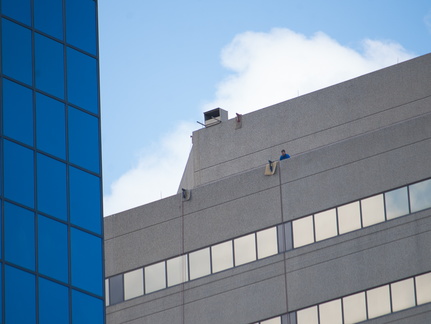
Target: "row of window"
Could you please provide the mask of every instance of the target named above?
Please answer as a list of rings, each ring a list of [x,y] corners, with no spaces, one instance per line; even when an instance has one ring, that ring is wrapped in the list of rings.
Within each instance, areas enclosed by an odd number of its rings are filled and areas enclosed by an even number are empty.
[[[102,298],[97,298],[52,281],[21,270],[12,266],[4,265],[4,268],[0,266],[0,278],[4,277],[4,281],[0,279],[0,286],[5,282],[4,293],[4,323],[14,324],[59,323],[63,323],[80,324],[85,323],[100,324],[104,323],[104,307]],[[2,303],[0,303],[0,322],[2,317]]]
[[[37,33],[28,28],[4,18],[1,21],[2,72],[5,75],[18,81],[59,98],[95,114],[99,114],[98,83],[98,63],[96,59],[77,50],[66,46],[62,43]]]
[[[1,13],[19,22],[49,35],[60,40],[66,39],[67,43],[79,48],[96,56],[97,35],[96,8],[95,0],[2,0],[1,5]]]
[[[288,316],[291,324],[352,324],[375,318],[431,302],[431,272],[413,277],[374,288],[351,295],[303,309],[287,314],[259,322],[253,324],[285,324]]]
[[[273,255],[375,224],[404,215],[431,207],[431,179],[390,191],[292,221],[195,251],[132,271],[106,279],[106,286],[107,304],[112,305],[133,298],[182,283]]]
[[[5,202],[0,210],[0,217],[3,213],[3,225],[4,229],[0,243],[0,251],[4,251],[1,257],[7,262],[62,282],[87,291],[102,297],[103,292],[102,277],[103,271],[102,256],[102,239],[91,234],[72,227],[70,228],[65,224],[44,216],[35,214],[34,212],[11,203]]]
[[[2,111],[3,115],[2,131],[5,136],[42,151],[82,167],[96,173],[100,173],[99,122],[98,118],[63,103],[52,98],[39,93],[35,93],[35,100],[33,100],[34,92],[30,89],[7,79],[3,79]]]
[[[29,207],[64,221],[69,221],[74,224],[101,235],[102,223],[101,217],[95,217],[101,213],[100,178],[44,155],[10,141],[5,140],[0,142],[3,146],[3,163],[4,173],[2,194],[8,199]]]

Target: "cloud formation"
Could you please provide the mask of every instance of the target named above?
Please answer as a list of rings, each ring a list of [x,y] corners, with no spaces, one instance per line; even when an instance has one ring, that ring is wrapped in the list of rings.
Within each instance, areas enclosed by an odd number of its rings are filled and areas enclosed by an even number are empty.
[[[190,136],[196,128],[196,124],[192,123],[179,122],[179,124],[175,130],[167,134],[139,154],[136,165],[134,166],[111,185],[111,194],[104,196],[104,212],[105,216],[109,215],[167,197],[176,193],[181,179],[182,175],[191,147],[191,140]]]
[[[267,33],[247,32],[238,35],[222,50],[221,59],[222,66],[231,72],[217,87],[214,99],[201,107],[203,111],[221,107],[233,113],[246,113],[353,78],[378,69],[412,58],[413,54],[407,52],[400,44],[389,41],[365,40],[361,43],[362,49],[358,51],[342,45],[321,31],[310,37],[285,29],[276,28]],[[190,136],[197,124],[178,121],[178,127],[140,154],[136,165],[118,179],[111,187],[111,194],[104,198],[105,215],[109,215],[165,197],[176,194],[191,146]]]
[[[363,40],[361,44],[361,51],[356,51],[339,43],[322,32],[315,33],[311,38],[287,29],[276,28],[267,33],[247,32],[237,35],[232,42],[222,50],[222,65],[233,73],[219,84],[214,99],[203,107],[203,111],[216,107],[221,107],[231,112],[246,113],[258,109],[344,81],[387,66],[412,58],[412,54],[407,52],[400,44],[389,41]]]

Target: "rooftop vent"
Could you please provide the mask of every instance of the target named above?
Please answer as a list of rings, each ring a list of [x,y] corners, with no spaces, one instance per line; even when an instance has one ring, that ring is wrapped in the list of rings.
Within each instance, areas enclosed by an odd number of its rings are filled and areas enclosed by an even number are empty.
[[[204,112],[204,116],[205,126],[206,127],[212,126],[228,120],[228,112],[220,108],[217,108],[206,112]]]

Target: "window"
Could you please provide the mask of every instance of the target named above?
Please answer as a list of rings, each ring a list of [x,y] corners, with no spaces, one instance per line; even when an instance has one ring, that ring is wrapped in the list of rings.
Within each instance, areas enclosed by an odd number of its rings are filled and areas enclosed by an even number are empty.
[[[72,285],[88,291],[97,295],[101,296],[103,291],[102,284],[102,243],[100,238],[74,228],[71,228],[71,257]]]
[[[165,263],[164,261],[162,262],[145,267],[145,293],[147,294],[161,289],[166,288],[166,276]]]
[[[35,65],[36,87],[41,90],[60,98],[64,98],[64,50],[62,44],[39,34],[35,32]]]
[[[416,285],[417,303],[419,305],[431,302],[431,273],[427,273],[416,277],[415,280]]]
[[[415,306],[415,299],[414,282],[413,277],[405,280],[394,283],[391,284],[391,289],[392,311],[394,312],[409,308]]]
[[[30,30],[3,18],[2,21],[2,73],[27,84],[32,85],[32,57],[31,32]],[[11,7],[20,8],[16,5],[15,0],[8,0]],[[5,10],[5,0],[2,3],[2,10]]]
[[[367,291],[368,318],[370,319],[381,316],[387,314],[391,312],[390,298],[389,291],[389,286],[387,285],[381,287],[375,288]]]
[[[407,187],[403,187],[395,190],[390,191],[385,193],[386,215],[388,220],[391,219],[408,214],[409,212],[409,207],[407,191]]]
[[[5,135],[31,146],[33,146],[33,110],[32,91],[29,89],[7,79],[3,79],[3,131]]]
[[[328,302],[319,305],[319,310],[320,324],[343,324],[342,317],[341,301],[342,300],[339,299]]]
[[[411,212],[414,212],[429,208],[431,208],[431,179],[424,181],[409,186],[410,199],[411,207]]]
[[[314,241],[314,233],[313,218],[312,216],[308,216],[294,221],[292,222],[293,226],[293,230],[294,248],[295,248],[309,244],[313,243]]]
[[[12,324],[17,324],[26,323],[31,324],[36,323],[35,276],[24,271],[19,270],[13,267],[5,265],[5,309],[10,310],[5,312],[5,323]]]
[[[318,319],[317,306],[313,306],[302,310],[297,311],[297,324],[318,324]]]
[[[325,239],[336,236],[338,232],[337,228],[337,224],[336,209],[331,209],[314,215],[315,225],[316,237],[316,241],[324,240]]]
[[[124,296],[125,300],[140,296],[144,294],[143,279],[143,269],[141,268],[124,274]]]
[[[278,253],[277,238],[277,227],[273,227],[268,229],[257,232],[257,240],[258,258],[261,259]]]
[[[364,227],[376,224],[385,221],[384,208],[383,200],[383,196],[384,195],[380,194],[375,196],[361,200],[362,218]]]
[[[67,202],[66,169],[66,164],[41,154],[37,154],[37,193],[38,209],[43,212],[65,221],[67,220]]]
[[[123,281],[123,276],[124,275],[121,274],[114,276],[109,279],[109,294],[110,304],[113,305],[124,301],[124,295],[123,286],[124,288]]]
[[[253,233],[246,236],[241,237],[234,240],[235,266],[241,265],[246,263],[251,262],[256,260],[256,251],[255,234]]]
[[[179,284],[188,281],[187,255],[183,255],[169,260],[167,260],[167,272],[168,286],[171,286]]]
[[[72,320],[72,324],[80,324],[84,323],[99,324],[103,324],[104,313],[105,309],[102,300],[88,295],[74,290],[72,290],[72,314],[73,312]]]
[[[69,323],[69,291],[67,287],[39,277],[39,323]]]
[[[69,102],[82,108],[90,112],[97,114],[99,113],[98,107],[99,103],[98,98],[98,78],[97,61],[93,58],[70,48],[67,48],[67,89]],[[80,20],[81,13],[76,16]],[[68,1],[69,4],[72,1]]]
[[[352,324],[363,321],[367,319],[366,307],[365,298],[365,292],[363,292],[348,296],[343,298],[343,306],[344,320],[345,324]]]
[[[211,247],[212,257],[212,267],[213,273],[217,272],[233,267],[233,258],[232,241],[229,241],[215,245]]]
[[[191,280],[208,275],[211,273],[210,259],[210,248],[206,248],[193,252],[189,253],[190,273],[190,280]]]
[[[362,228],[361,227],[361,216],[360,212],[359,201],[357,201],[352,203],[341,206],[337,208],[338,214],[338,218],[339,230],[340,234],[342,234]]]
[[[5,259],[8,261],[31,270],[35,270],[35,236],[34,232],[35,224],[34,213],[28,210],[7,202],[4,203],[5,244]]]
[[[95,215],[101,215],[100,179],[97,177],[81,170],[71,167],[70,166],[69,170],[70,200],[70,221],[74,224],[100,234],[102,225],[101,224],[102,221],[100,217],[95,217]]]
[[[61,223],[46,217],[39,215],[38,218],[38,266],[39,272],[43,274],[66,283],[68,282],[68,234],[67,225]]]

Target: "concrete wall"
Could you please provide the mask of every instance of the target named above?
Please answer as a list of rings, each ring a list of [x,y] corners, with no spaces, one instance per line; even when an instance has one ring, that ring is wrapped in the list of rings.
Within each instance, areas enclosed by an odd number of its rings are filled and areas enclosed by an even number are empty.
[[[295,156],[322,146],[399,122],[430,111],[430,97],[429,76],[431,72],[431,54],[399,64],[287,101],[242,116],[242,128],[236,129],[235,119],[193,132],[193,148],[180,187],[191,188],[263,165],[269,159],[273,160],[278,158],[282,148],[286,149],[289,154]]]
[[[235,131],[231,120],[198,132],[194,136],[194,157],[195,172],[205,184],[193,189],[190,201],[183,201],[180,194],[105,218],[105,260],[107,277],[115,275],[287,221],[314,213],[430,177],[431,135],[431,70],[431,56],[430,55],[244,116],[243,128]],[[175,323],[251,323],[418,274],[431,271],[431,209],[420,212],[339,236],[130,300],[107,308],[107,323]],[[395,319],[399,323],[423,323],[431,320],[430,307],[426,305],[377,319],[372,323],[385,323]],[[264,176],[264,164],[268,157],[274,158],[283,146],[294,156],[280,163],[274,176]],[[276,116],[283,117],[287,127],[274,136],[271,128],[263,127],[276,121]],[[230,142],[222,127],[232,127],[232,132],[245,132]],[[218,141],[221,147],[209,150]]]

